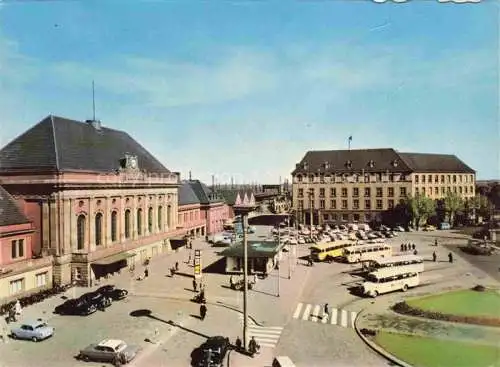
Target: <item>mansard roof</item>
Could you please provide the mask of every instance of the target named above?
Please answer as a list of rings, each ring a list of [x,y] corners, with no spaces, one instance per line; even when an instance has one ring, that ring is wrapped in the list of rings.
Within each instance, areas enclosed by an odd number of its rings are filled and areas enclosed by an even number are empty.
[[[249,189],[222,189],[217,191],[223,196],[225,200],[228,205],[234,205],[239,194],[241,200],[244,200],[245,193],[247,196],[249,200],[253,194],[254,196],[254,194],[253,190]]]
[[[199,180],[182,180],[182,185],[179,189],[179,205],[189,205],[198,203],[207,205],[217,203],[222,203],[225,201],[223,196],[216,191],[211,190],[209,187]]]
[[[118,170],[126,154],[137,157],[139,169],[150,173],[163,174],[171,172],[140,144],[125,132],[112,129],[88,122],[82,122],[50,115],[13,140],[0,150],[0,172],[13,171],[36,171],[45,170],[63,172],[61,171],[70,171],[112,172]]]
[[[339,150],[321,151],[308,151],[292,173],[292,175],[301,174],[324,174],[363,173],[385,173],[439,172],[474,173],[476,172],[464,163],[454,155],[418,153],[401,153],[391,148],[384,148],[380,149]]]
[[[22,212],[18,206],[14,198],[0,185],[0,226],[5,226],[19,224],[29,223],[30,221]]]
[[[199,204],[200,202],[199,198],[198,197],[194,191],[189,181],[183,180],[180,187],[179,186],[178,197],[178,204],[182,206],[183,205],[188,205]]]

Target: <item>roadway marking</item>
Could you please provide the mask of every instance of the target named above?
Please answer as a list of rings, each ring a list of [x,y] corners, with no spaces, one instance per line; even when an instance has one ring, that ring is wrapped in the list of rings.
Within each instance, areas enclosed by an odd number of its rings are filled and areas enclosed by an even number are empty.
[[[303,304],[301,303],[300,302],[297,306],[297,307],[293,315],[293,318],[296,319],[299,317],[300,313],[301,309],[302,311]]]
[[[312,306],[313,305],[309,304],[307,305],[302,317],[302,320],[308,320]]]
[[[318,321],[320,309],[321,308],[320,305],[316,305],[312,314],[311,321],[316,322]]]
[[[348,326],[347,321],[347,311],[345,310],[341,310],[341,319],[340,326],[345,327],[347,327]]]
[[[324,324],[326,324],[328,320],[329,315],[327,315],[329,314],[324,312],[322,318],[321,322]]]
[[[357,316],[357,312],[351,311],[351,327],[354,328],[355,328],[355,321]]]
[[[332,309],[331,321],[329,322],[333,325],[337,325],[338,313],[338,312],[337,308],[333,308],[335,309]]]

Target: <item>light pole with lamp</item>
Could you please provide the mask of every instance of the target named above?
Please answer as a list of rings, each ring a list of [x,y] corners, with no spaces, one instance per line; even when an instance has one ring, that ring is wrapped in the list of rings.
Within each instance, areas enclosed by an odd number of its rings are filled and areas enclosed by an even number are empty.
[[[254,210],[255,210],[256,206],[252,205],[235,205],[233,208],[235,215],[241,215],[242,222],[243,240],[243,262],[244,272],[243,276],[244,286],[243,309],[243,342],[244,350],[247,351],[248,347],[248,297],[247,299],[248,291],[248,241],[247,236],[248,218],[248,214]]]
[[[279,223],[278,226],[278,255],[277,264],[278,276],[277,293],[277,297],[280,297],[280,265],[281,247],[280,249],[281,238],[280,234],[281,230],[281,223]]]

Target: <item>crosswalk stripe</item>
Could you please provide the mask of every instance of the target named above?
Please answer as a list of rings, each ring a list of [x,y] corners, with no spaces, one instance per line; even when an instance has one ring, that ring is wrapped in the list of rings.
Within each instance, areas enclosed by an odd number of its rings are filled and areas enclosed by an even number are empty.
[[[323,315],[321,321],[324,324],[326,324],[328,320],[329,315],[327,313],[323,313]]]
[[[298,318],[302,309],[303,305],[304,304],[300,303],[297,306],[297,307],[293,315],[293,318],[296,319]]]
[[[355,322],[357,315],[357,313],[353,311],[351,311],[351,327],[354,328],[355,328]]]
[[[338,313],[338,312],[337,308],[333,308],[332,311],[330,324],[335,325],[337,325]]]
[[[302,320],[308,320],[312,306],[313,305],[309,304],[307,305],[302,317]]]
[[[347,321],[347,311],[345,310],[341,310],[341,319],[340,326],[345,327],[347,327],[348,326]]]
[[[319,305],[316,305],[313,312],[312,316],[311,321],[315,322],[319,321],[318,320],[319,315],[320,307]]]
[[[275,348],[279,340],[283,330],[283,327],[266,327],[255,325],[249,327],[248,333],[250,337],[254,337],[257,342],[262,346],[271,348]]]

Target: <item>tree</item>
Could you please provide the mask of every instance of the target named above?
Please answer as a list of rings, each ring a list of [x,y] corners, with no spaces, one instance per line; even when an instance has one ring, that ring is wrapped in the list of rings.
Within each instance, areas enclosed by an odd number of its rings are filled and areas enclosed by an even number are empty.
[[[444,208],[446,212],[448,214],[450,226],[454,224],[455,217],[458,211],[460,211],[464,209],[464,202],[463,198],[456,193],[452,192],[448,192],[443,200]]]
[[[409,209],[416,228],[418,230],[420,225],[423,220],[427,220],[431,216],[435,214],[436,204],[434,200],[422,194],[417,194],[414,196],[409,196],[407,199],[407,204]]]

